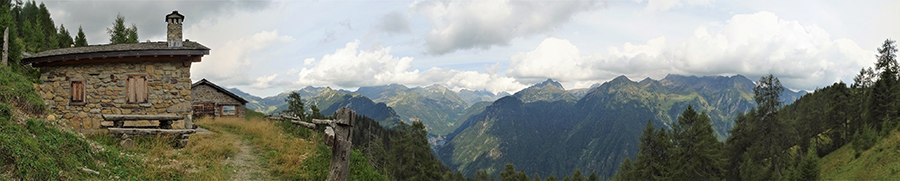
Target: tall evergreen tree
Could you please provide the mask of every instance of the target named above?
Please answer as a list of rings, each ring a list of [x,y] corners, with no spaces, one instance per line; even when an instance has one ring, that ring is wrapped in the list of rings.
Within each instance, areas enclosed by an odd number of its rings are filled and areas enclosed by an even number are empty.
[[[299,93],[291,91],[285,101],[287,104],[288,102],[288,108],[282,111],[282,114],[290,116],[296,117],[302,120],[307,120],[304,105],[300,96]]]
[[[895,58],[897,49],[893,40],[887,39],[882,46],[878,50],[877,60],[875,66],[875,71],[879,71],[878,80],[873,84],[869,100],[867,117],[869,125],[876,127],[876,130],[880,130],[885,121],[897,116],[897,98],[900,94],[897,94],[897,87],[895,87],[897,83],[898,64]]]
[[[392,168],[393,174],[395,180],[435,180],[440,179],[441,175],[438,171],[440,165],[431,153],[431,149],[427,141],[427,132],[424,125],[421,121],[417,121],[408,126],[402,123],[395,128],[400,130],[400,136],[393,138],[392,143],[398,145],[392,145],[391,153],[395,158],[391,159],[395,162],[393,170]]]
[[[131,28],[125,27],[125,20],[124,16],[118,15],[110,28],[107,28],[107,32],[110,36],[110,40],[111,44],[130,43],[138,43],[137,30],[136,25],[132,24]]]
[[[68,30],[61,24],[59,28],[58,39],[58,44],[57,48],[64,48],[72,46],[74,43],[73,39]]]
[[[678,119],[678,124],[675,125],[673,131],[673,146],[671,166],[678,169],[672,169],[674,180],[719,180],[723,178],[724,174],[724,159],[722,155],[723,145],[715,137],[710,118],[705,112],[698,114],[690,105]]]
[[[23,39],[25,44],[25,51],[31,53],[35,53],[43,51],[43,40],[44,36],[43,31],[40,26],[32,21],[26,21],[23,28],[25,35]]]
[[[784,89],[777,77],[770,75],[761,77],[756,87],[754,87],[755,100],[758,106],[756,110],[756,119],[751,122],[756,130],[750,138],[756,138],[752,149],[757,149],[757,151],[749,152],[753,160],[764,161],[768,168],[768,173],[773,175],[769,178],[781,179],[782,175],[781,171],[785,167],[784,150],[791,146],[790,131],[788,125],[782,120],[778,119],[777,114],[782,104],[780,96]]]
[[[726,174],[725,176],[726,180],[741,180],[741,167],[744,163],[745,151],[753,144],[754,140],[751,136],[754,131],[751,122],[756,119],[756,112],[754,108],[745,114],[740,112],[735,120],[735,126],[729,131],[730,135],[726,141],[726,150],[725,155],[728,161],[725,166]]]
[[[581,171],[579,170],[581,169],[576,169],[574,173],[573,172],[572,181],[584,181],[585,179]]]
[[[516,172],[513,164],[511,163],[507,163],[504,168],[504,170],[500,172],[500,181],[516,181],[517,179]]]
[[[79,26],[77,35],[76,36],[74,40],[74,43],[76,47],[80,47],[87,46],[88,44],[85,35],[81,26]]]
[[[37,12],[39,25],[43,35],[42,40],[42,47],[41,45],[42,50],[47,50],[54,49],[58,47],[58,37],[52,35],[57,35],[57,30],[48,10],[44,4],[45,3],[40,3],[38,13]]]
[[[636,157],[634,164],[636,175],[640,175],[640,180],[662,180],[669,179],[671,176],[669,171],[670,167],[668,166],[670,157],[669,152],[671,145],[669,136],[666,131],[661,129],[657,130],[649,119],[643,130],[643,134],[639,138],[641,142],[639,146],[639,151]]]

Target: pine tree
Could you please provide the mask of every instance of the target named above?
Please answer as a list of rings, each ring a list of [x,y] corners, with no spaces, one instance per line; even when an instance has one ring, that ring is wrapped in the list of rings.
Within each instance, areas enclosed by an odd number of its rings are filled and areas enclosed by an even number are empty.
[[[726,174],[726,180],[741,180],[741,167],[744,163],[745,159],[744,159],[746,150],[751,146],[754,140],[750,137],[754,131],[750,122],[756,119],[755,113],[756,113],[755,109],[752,109],[745,114],[740,112],[735,120],[735,126],[729,131],[730,135],[726,141],[726,156],[728,161],[725,166]]]
[[[673,137],[672,161],[671,162],[676,169],[672,169],[673,173],[673,179],[678,180],[720,180],[724,175],[724,158],[722,157],[723,145],[715,138],[709,116],[705,112],[698,114],[690,105],[678,119],[678,124],[674,125]]]
[[[296,117],[302,120],[307,120],[303,102],[300,96],[297,92],[296,92],[291,91],[285,101],[287,104],[288,102],[288,108],[282,111],[282,114],[290,116]]]
[[[25,45],[25,52],[35,53],[43,51],[43,43],[42,43],[44,35],[42,30],[39,25],[37,25],[32,21],[26,21],[24,25],[25,37],[23,38]]]
[[[57,30],[48,10],[44,4],[45,3],[40,3],[38,10],[39,12],[37,13],[38,17],[37,22],[39,22],[40,29],[42,30],[41,34],[43,35],[41,43],[41,49],[46,50],[53,49],[58,47],[58,37],[52,35],[57,35]]]
[[[640,151],[638,153],[634,165],[637,175],[641,175],[640,180],[661,180],[668,179],[670,176],[668,169],[671,168],[668,166],[670,157],[668,153],[671,147],[668,134],[663,129],[657,130],[649,120],[648,120],[642,134],[639,138],[641,142],[639,146]]]
[[[759,129],[759,133],[765,135],[756,135],[752,137],[758,138],[755,145],[759,148],[759,152],[751,152],[754,160],[766,160],[770,171],[774,174],[771,178],[780,179],[782,176],[781,172],[785,165],[784,150],[788,148],[793,141],[789,139],[789,135],[788,125],[783,122],[783,120],[778,119],[777,114],[782,104],[780,96],[784,89],[777,77],[770,75],[761,77],[756,87],[754,87],[755,100],[758,106],[756,110],[758,118],[750,123],[758,126],[753,126]]]
[[[137,29],[136,25],[132,24],[131,28],[125,27],[125,20],[124,16],[118,15],[113,23],[113,27],[107,28],[107,32],[110,36],[110,40],[111,44],[128,43],[138,43]]]
[[[583,175],[580,170],[581,169],[576,169],[574,173],[573,172],[572,180],[575,181],[584,181],[585,179]]]
[[[587,180],[590,181],[599,181],[599,177],[594,173],[596,172],[591,172],[591,174],[589,176]]]
[[[501,172],[500,173],[500,181],[513,181],[517,180],[516,172],[512,163],[507,163],[505,166],[503,171]]]
[[[546,180],[547,181],[558,181],[557,177],[555,175],[551,174]]]
[[[58,38],[58,44],[57,48],[64,48],[72,46],[74,43],[74,42],[68,30],[61,24],[59,29]]]
[[[867,117],[869,125],[876,126],[876,130],[880,130],[885,121],[889,120],[893,117],[896,117],[897,102],[896,99],[900,94],[896,94],[897,86],[896,88],[897,81],[898,65],[896,58],[895,59],[897,50],[893,40],[887,39],[881,47],[877,49],[879,54],[876,56],[877,60],[875,66],[875,71],[879,71],[878,80],[873,84],[869,100]]]
[[[75,38],[74,43],[76,47],[80,47],[87,46],[88,44],[85,35],[81,26],[79,26],[78,31],[78,32]]]

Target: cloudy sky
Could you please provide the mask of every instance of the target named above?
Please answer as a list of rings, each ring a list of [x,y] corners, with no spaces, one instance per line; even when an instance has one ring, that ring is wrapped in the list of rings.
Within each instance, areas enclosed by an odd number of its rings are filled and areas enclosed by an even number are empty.
[[[352,90],[359,87],[400,83],[411,87],[441,84],[455,90],[462,89],[514,92],[549,78],[562,82],[567,89],[588,87],[623,74],[636,81],[646,78],[661,79],[668,74],[695,75],[744,75],[754,80],[765,74],[774,74],[791,90],[812,90],[839,81],[850,82],[862,67],[871,66],[875,60],[876,50],[887,38],[900,39],[900,1],[666,0],[620,0],[602,1],[580,0],[476,0],[444,1],[422,0],[407,1],[321,0],[199,0],[179,1],[58,0],[45,2],[56,24],[63,24],[73,32],[83,26],[90,44],[107,44],[110,38],[105,32],[119,13],[138,27],[140,40],[165,41],[165,15],[175,10],[186,16],[184,37],[210,47],[212,52],[192,67],[192,80],[205,78],[225,87],[236,87],[252,94],[265,97],[307,86],[324,86]]]

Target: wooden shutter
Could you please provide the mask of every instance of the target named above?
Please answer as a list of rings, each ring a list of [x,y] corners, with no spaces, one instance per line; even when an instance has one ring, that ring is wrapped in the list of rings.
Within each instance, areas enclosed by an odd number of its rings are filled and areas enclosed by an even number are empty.
[[[144,103],[147,102],[147,81],[145,77],[143,76],[138,76],[136,82],[136,89],[137,94],[136,97],[136,101],[140,103]]]
[[[135,91],[135,80],[133,76],[128,76],[127,79],[126,86],[127,102],[132,103],[136,102],[136,95],[137,95]]]
[[[72,81],[71,90],[71,102],[76,103],[81,103],[85,102],[85,92],[84,81]]]
[[[148,80],[147,75],[128,75],[126,84],[127,96],[126,98],[128,103],[144,103],[148,102]]]

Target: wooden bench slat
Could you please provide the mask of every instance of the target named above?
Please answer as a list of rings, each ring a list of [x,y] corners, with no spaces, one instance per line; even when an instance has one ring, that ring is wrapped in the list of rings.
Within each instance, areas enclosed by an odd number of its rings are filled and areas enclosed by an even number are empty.
[[[179,120],[184,119],[183,116],[171,115],[131,115],[111,114],[103,114],[101,115],[104,120],[113,121],[123,121],[146,120],[153,120],[166,121]]]
[[[197,131],[193,129],[155,129],[133,128],[108,128],[109,133],[114,134],[143,135],[151,135],[164,134],[169,135],[188,134],[192,134]]]

